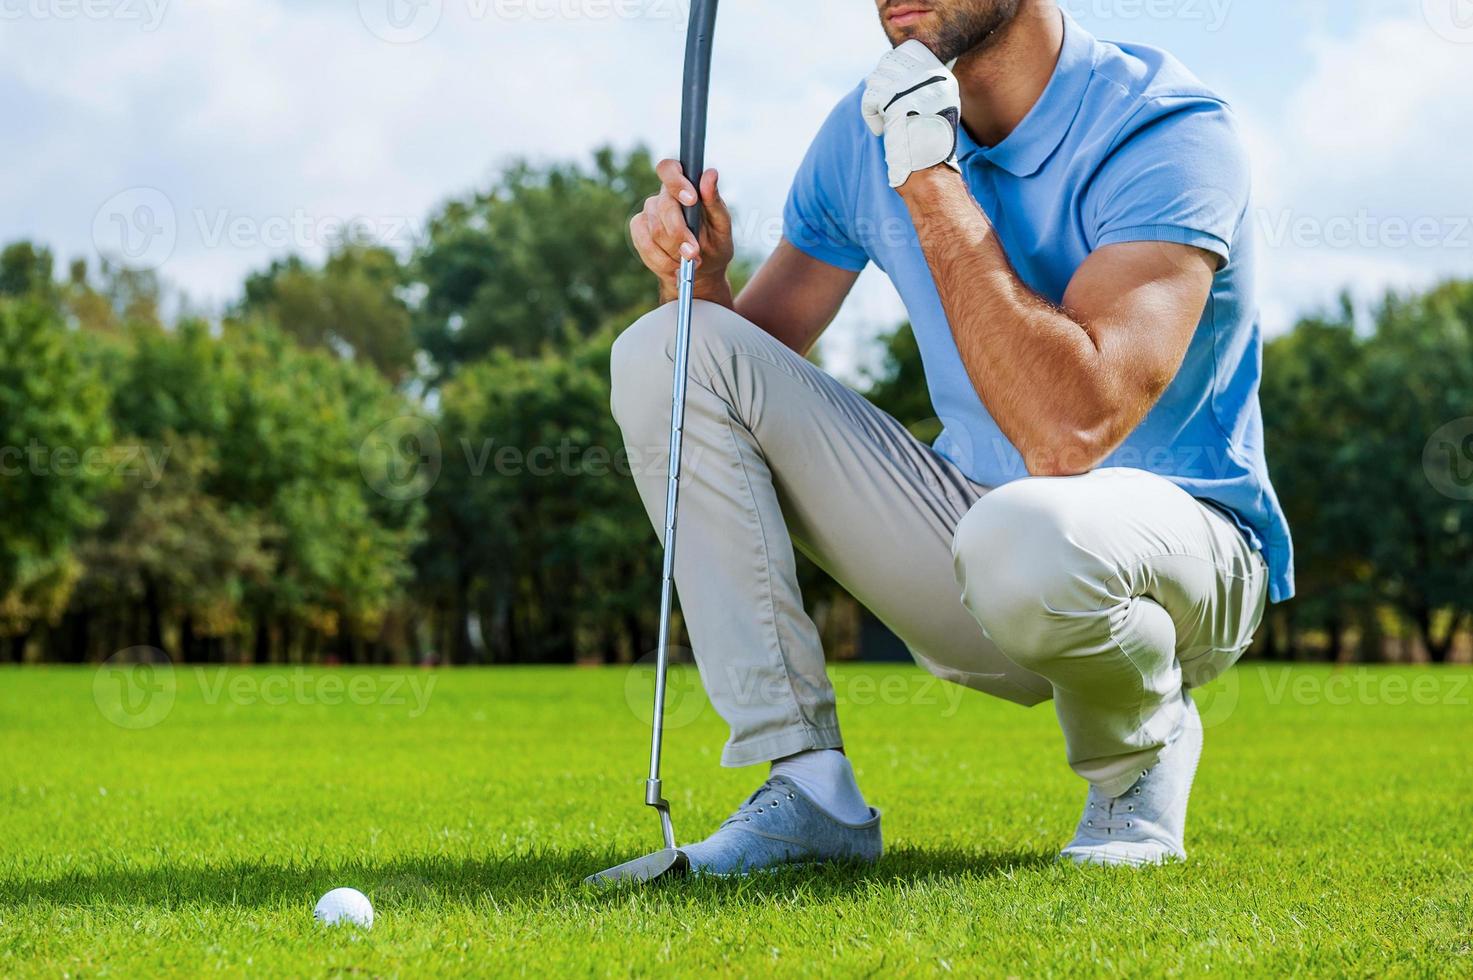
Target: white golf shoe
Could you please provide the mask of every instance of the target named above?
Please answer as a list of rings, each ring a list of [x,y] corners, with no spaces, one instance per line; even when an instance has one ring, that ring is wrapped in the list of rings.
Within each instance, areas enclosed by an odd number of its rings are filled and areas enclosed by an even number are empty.
[[[1154,766],[1142,772],[1139,780],[1120,797],[1111,798],[1092,787],[1073,841],[1062,850],[1061,857],[1082,864],[1118,866],[1143,866],[1185,860],[1184,833],[1189,797],[1203,747],[1203,732],[1199,712],[1189,696],[1184,695],[1186,709],[1181,723]]]

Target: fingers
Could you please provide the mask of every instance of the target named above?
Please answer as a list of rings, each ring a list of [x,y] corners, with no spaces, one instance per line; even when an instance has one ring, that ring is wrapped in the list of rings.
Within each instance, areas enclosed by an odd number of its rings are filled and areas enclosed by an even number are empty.
[[[634,216],[630,224],[631,239],[641,260],[650,271],[660,278],[673,278],[678,270],[678,263],[655,242],[644,213],[640,212]]]
[[[660,223],[657,232],[661,243],[680,257],[695,258],[699,255],[699,246],[687,223],[684,211],[678,202],[667,195],[659,195],[653,219]]]
[[[882,109],[882,99],[883,91],[879,88],[875,87],[871,78],[871,84],[867,88],[862,100],[861,109],[864,120],[873,135],[878,136],[883,135],[884,121]]]
[[[701,198],[704,204],[704,214],[706,230],[709,235],[722,241],[730,240],[732,232],[732,221],[730,211],[719,190],[719,173],[714,168],[706,171],[701,180]]]
[[[691,206],[697,203],[696,190],[684,174],[680,163],[672,159],[665,159],[657,165],[656,172],[668,194],[685,206]]]
[[[630,220],[631,239],[644,264],[659,277],[674,277],[683,259],[691,259],[699,263],[705,258],[714,257],[718,264],[731,251],[732,217],[719,189],[719,173],[713,169],[701,174],[699,191],[704,217],[701,240],[698,244],[687,223],[684,208],[697,203],[697,188],[684,175],[677,160],[664,160],[655,169],[661,183],[661,191],[647,199],[642,210]]]
[[[645,243],[641,253],[653,271],[660,272],[666,267],[674,267],[679,265],[681,247],[692,242],[689,230],[685,228],[682,220],[673,233],[669,215],[681,215],[680,207],[667,195],[662,193],[651,197],[646,201],[644,208],[631,223],[631,232],[635,237],[636,244]]]

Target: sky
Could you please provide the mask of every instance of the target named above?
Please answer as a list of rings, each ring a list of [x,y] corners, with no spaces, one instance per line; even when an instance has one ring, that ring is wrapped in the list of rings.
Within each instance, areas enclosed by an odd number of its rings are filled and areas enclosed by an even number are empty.
[[[346,224],[407,251],[438,204],[489,184],[506,161],[583,158],[599,144],[642,145],[674,155],[687,0],[0,0],[0,243],[29,238],[50,245],[62,259],[108,253],[156,270],[197,309],[213,309],[236,298],[244,275],[291,251],[316,256]],[[1263,320],[1269,334],[1285,331],[1299,315],[1329,307],[1343,289],[1368,302],[1390,287],[1408,290],[1473,268],[1473,0],[1062,0],[1062,5],[1097,37],[1167,48],[1235,106],[1253,155]],[[708,162],[720,168],[744,249],[759,256],[776,242],[786,188],[810,140],[832,105],[861,80],[887,47],[871,0],[727,0],[717,27]],[[905,313],[882,274],[867,272],[822,348],[832,366],[849,374],[866,363],[872,337]]]

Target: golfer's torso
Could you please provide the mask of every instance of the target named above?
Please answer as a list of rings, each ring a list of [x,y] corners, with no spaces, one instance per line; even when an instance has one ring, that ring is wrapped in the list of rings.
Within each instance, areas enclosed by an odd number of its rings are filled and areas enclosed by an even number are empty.
[[[1216,276],[1210,300],[1177,377],[1145,420],[1104,465],[1144,468],[1187,482],[1228,478],[1235,449],[1229,434],[1244,427],[1243,410],[1257,383],[1258,322],[1252,305],[1254,271],[1251,236],[1239,235],[1232,243],[1232,261]],[[903,234],[880,236],[867,248],[873,261],[888,274],[903,299],[917,337],[936,414],[946,430],[937,447],[975,481],[992,487],[1028,476],[1023,457],[995,424],[963,367],[951,329],[904,202],[881,181],[866,181],[860,192],[859,213],[883,214],[886,226],[903,229]],[[1088,172],[1044,184],[1004,173],[977,156],[961,164],[970,189],[992,223],[1019,278],[1040,297],[1061,304],[1070,281],[1094,248],[1082,217],[1081,188],[1087,186]]]
[[[1257,393],[1261,364],[1261,338],[1254,295],[1253,241],[1248,224],[1247,167],[1227,108],[1177,65],[1157,52],[1132,53],[1088,39],[1072,22],[1059,72],[1029,119],[998,147],[981,148],[964,132],[958,149],[963,175],[973,196],[991,221],[1019,278],[1042,297],[1058,304],[1085,258],[1100,247],[1122,241],[1195,245],[1224,259],[1181,370],[1149,416],[1102,465],[1149,469],[1235,514],[1246,536],[1264,552],[1274,572],[1274,599],[1292,595],[1292,552],[1287,525],[1268,478]],[[936,415],[945,427],[936,448],[979,484],[996,487],[1029,475],[1024,460],[993,420],[966,373],[905,202],[887,184],[882,143],[864,130],[857,91],[837,108],[796,181],[787,229],[819,257],[850,268],[872,261],[889,275],[904,301],[916,334]],[[1160,95],[1151,87],[1159,75],[1169,76]]]

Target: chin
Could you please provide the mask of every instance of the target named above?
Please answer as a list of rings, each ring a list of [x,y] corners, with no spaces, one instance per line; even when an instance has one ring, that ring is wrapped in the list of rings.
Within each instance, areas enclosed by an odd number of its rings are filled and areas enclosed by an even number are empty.
[[[909,40],[918,40],[934,51],[935,37],[916,26],[908,26],[887,31],[892,47],[897,47]]]

